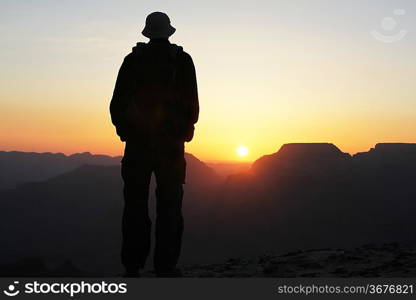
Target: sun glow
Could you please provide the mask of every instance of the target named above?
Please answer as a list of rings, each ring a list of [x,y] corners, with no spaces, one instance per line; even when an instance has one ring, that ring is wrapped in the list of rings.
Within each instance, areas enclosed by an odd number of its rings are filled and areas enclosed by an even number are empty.
[[[236,152],[239,157],[246,157],[248,155],[249,151],[247,147],[245,146],[239,146],[238,148],[237,146]]]

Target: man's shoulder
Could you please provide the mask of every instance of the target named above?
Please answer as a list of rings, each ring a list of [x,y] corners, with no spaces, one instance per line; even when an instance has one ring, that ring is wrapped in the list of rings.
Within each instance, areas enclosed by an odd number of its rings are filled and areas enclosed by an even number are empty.
[[[175,45],[175,46],[179,47],[178,52],[178,58],[184,63],[193,63],[191,55],[184,50],[183,47]]]
[[[182,50],[181,52],[181,56],[185,59],[188,60],[192,60],[192,58],[190,54],[185,51]]]
[[[131,52],[126,55],[124,59],[124,62],[128,62],[127,63],[135,60],[138,56],[144,52],[148,44],[140,42],[133,47]]]
[[[137,58],[136,54],[133,52],[131,52],[125,56],[123,62],[123,64],[129,64],[134,63]]]

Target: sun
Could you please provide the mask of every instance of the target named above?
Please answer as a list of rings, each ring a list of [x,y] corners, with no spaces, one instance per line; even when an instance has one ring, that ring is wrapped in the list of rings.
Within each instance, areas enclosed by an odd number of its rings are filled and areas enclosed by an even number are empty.
[[[239,146],[236,148],[236,152],[238,156],[242,157],[246,157],[248,155],[249,151],[249,149],[245,146]]]

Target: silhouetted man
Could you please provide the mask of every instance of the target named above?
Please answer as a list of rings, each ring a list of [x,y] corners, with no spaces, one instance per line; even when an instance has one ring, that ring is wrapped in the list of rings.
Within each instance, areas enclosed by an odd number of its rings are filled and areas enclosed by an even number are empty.
[[[158,277],[174,277],[182,275],[176,267],[180,252],[183,227],[182,205],[183,189],[182,185],[185,181],[186,163],[184,157],[184,142],[190,142],[193,136],[194,126],[198,119],[199,109],[195,68],[191,57],[178,46],[170,43],[168,39],[175,31],[167,15],[160,12],[155,12],[146,17],[146,24],[142,34],[150,39],[149,43],[138,43],[125,58],[119,72],[110,106],[112,121],[121,140],[126,142],[124,156],[122,160],[122,177],[124,181],[124,198],[125,202],[122,223],[122,262],[126,270],[126,276],[131,277],[139,276],[139,269],[143,268],[150,249],[151,220],[148,215],[148,203],[149,185],[152,172],[155,174],[157,186],[156,193],[156,234],[154,256],[154,267]]]

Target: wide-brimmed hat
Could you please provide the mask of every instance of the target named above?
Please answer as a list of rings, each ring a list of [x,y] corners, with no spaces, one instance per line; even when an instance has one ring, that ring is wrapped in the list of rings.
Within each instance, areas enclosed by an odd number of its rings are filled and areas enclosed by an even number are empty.
[[[145,37],[152,38],[167,38],[173,34],[177,30],[171,26],[169,17],[165,13],[159,12],[153,12],[147,16],[146,21],[145,27],[142,32]]]

